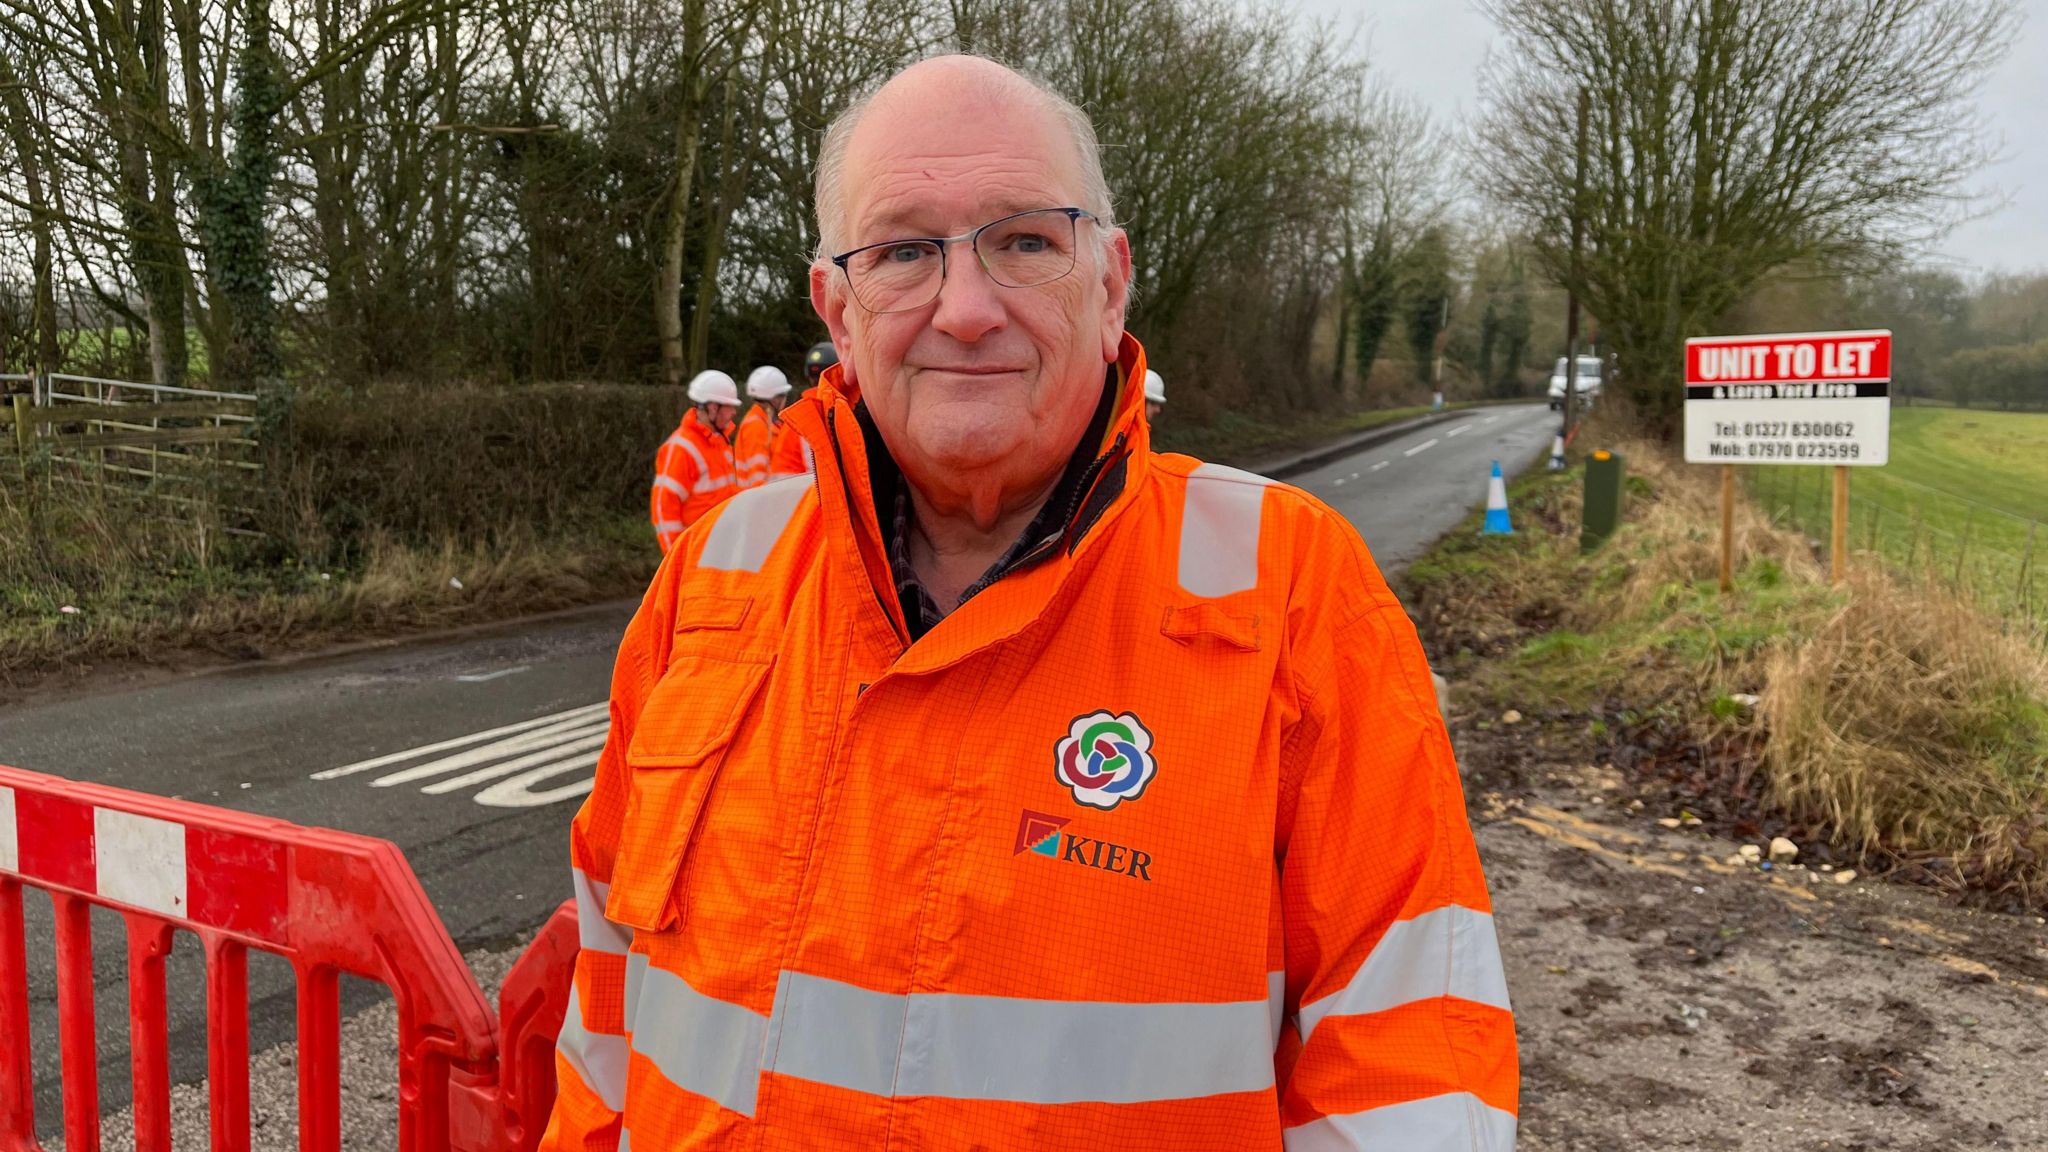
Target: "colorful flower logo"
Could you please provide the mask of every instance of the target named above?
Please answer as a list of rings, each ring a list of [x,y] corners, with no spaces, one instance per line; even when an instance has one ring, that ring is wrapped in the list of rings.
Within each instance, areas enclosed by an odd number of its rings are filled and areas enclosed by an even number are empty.
[[[1133,713],[1115,715],[1100,711],[1073,719],[1068,736],[1056,748],[1056,774],[1061,783],[1070,788],[1077,803],[1106,810],[1139,797],[1156,772],[1157,764],[1150,754],[1152,735]]]

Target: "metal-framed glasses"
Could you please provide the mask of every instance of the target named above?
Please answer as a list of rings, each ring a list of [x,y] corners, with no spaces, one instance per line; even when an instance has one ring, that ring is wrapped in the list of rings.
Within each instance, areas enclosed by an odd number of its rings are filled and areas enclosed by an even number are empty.
[[[1076,264],[1079,220],[1097,221],[1096,215],[1077,207],[1036,209],[1008,215],[956,236],[904,238],[868,245],[831,258],[845,276],[855,300],[872,313],[888,313],[918,309],[936,300],[946,275],[948,250],[955,245],[968,242],[982,268],[996,284],[1012,288],[1031,288],[1056,281],[1070,273]]]

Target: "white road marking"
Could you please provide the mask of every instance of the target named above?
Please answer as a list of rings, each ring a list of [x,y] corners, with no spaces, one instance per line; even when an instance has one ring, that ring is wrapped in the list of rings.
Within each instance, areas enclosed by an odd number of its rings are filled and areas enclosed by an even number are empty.
[[[1475,426],[1474,424],[1468,423],[1459,426],[1447,432],[1447,437],[1454,437],[1461,434]]]
[[[571,720],[444,758],[438,759],[381,777],[371,783],[373,787],[391,787],[442,776],[478,765],[500,760],[511,755],[536,751],[551,751],[566,743],[595,734],[601,735],[608,726],[608,720],[600,720],[593,724],[580,720]]]
[[[1347,482],[1347,478],[1341,478],[1334,479],[1333,486],[1342,486]]]
[[[562,713],[532,719],[366,760],[313,774],[313,780],[330,780],[371,770],[438,752],[461,747],[555,723],[577,716],[607,712],[607,703],[599,703]]]
[[[483,683],[500,678],[525,672],[530,670],[529,666],[517,666],[487,673],[460,675],[454,678],[459,682],[468,683]]]
[[[1388,467],[1391,461],[1381,461],[1372,465],[1369,470],[1375,472]]]
[[[487,785],[471,797],[479,804],[494,807],[535,807],[587,795],[594,785],[594,770],[609,729],[607,705],[601,702],[316,773],[312,778],[324,781],[375,769],[406,765],[370,782],[380,788],[424,782],[421,793],[441,795]],[[537,790],[534,786],[564,776],[574,777],[554,787]]]
[[[1408,457],[1412,457],[1434,446],[1439,442],[1435,437],[1421,444],[1404,452],[1404,456]]]
[[[1479,422],[1483,425],[1492,423],[1500,417],[1496,414],[1496,415],[1489,416]]]

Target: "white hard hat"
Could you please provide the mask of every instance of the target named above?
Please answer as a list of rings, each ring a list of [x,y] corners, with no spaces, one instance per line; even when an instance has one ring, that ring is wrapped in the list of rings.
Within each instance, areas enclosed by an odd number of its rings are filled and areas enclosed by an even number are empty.
[[[698,374],[690,381],[687,391],[688,398],[693,404],[718,403],[737,407],[740,402],[737,386],[731,376],[719,370],[706,370]]]
[[[752,371],[746,381],[746,392],[749,397],[756,399],[767,399],[779,397],[789,392],[792,388],[785,374],[778,368],[771,366],[761,366]]]
[[[1150,403],[1165,404],[1166,400],[1163,378],[1155,371],[1148,369],[1145,374],[1144,393],[1145,400]]]

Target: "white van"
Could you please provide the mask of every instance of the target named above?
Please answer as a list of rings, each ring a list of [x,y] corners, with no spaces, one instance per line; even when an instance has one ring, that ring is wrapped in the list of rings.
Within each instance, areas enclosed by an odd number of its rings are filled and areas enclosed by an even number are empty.
[[[1604,367],[1602,358],[1595,356],[1580,356],[1578,360],[1577,387],[1578,402],[1584,406],[1590,406],[1600,392]],[[1556,362],[1548,389],[1549,407],[1553,410],[1563,410],[1567,385],[1567,358],[1561,356]]]

